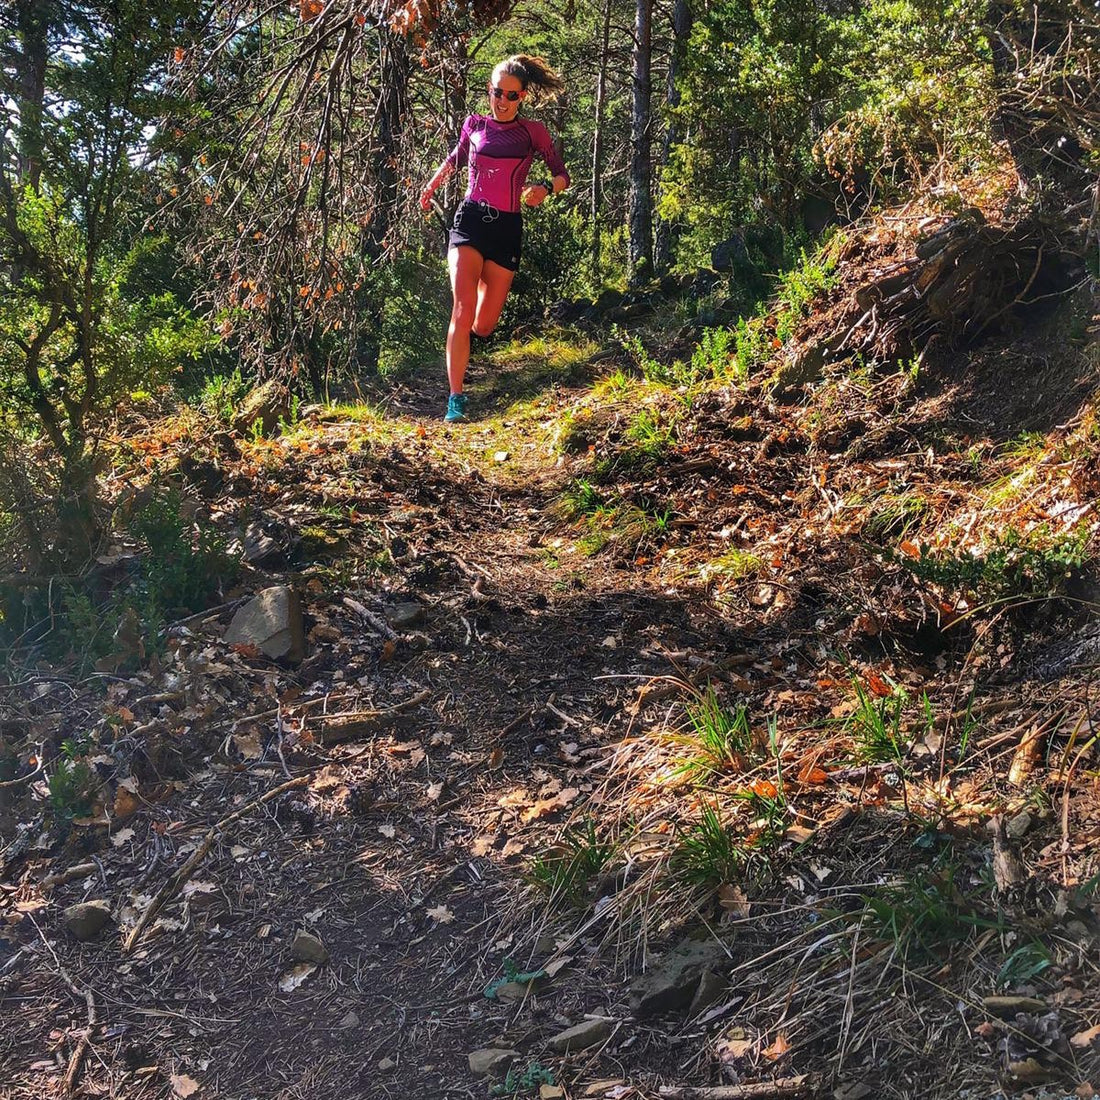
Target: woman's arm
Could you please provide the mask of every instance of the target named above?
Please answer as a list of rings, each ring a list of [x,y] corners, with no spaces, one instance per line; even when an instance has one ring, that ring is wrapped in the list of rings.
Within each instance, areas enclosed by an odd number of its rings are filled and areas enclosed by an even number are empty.
[[[440,165],[421,193],[420,202],[421,207],[427,212],[430,208],[431,200],[434,193],[453,173],[454,167],[448,158]]]

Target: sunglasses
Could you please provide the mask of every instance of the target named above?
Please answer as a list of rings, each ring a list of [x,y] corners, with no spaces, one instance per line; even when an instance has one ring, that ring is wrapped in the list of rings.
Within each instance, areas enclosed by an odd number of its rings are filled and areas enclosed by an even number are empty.
[[[490,87],[489,91],[492,97],[497,99],[504,98],[510,102],[514,102],[520,99],[521,92],[514,91],[506,91],[498,87]]]

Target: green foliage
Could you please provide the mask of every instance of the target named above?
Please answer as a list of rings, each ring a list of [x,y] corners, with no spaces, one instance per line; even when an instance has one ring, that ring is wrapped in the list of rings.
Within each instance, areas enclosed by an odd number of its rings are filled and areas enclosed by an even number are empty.
[[[727,327],[705,328],[691,355],[690,368],[692,376],[697,379],[715,378],[720,380],[732,375],[742,379],[744,375],[740,368],[740,363],[736,356],[736,346],[735,333],[728,326]]]
[[[206,415],[224,424],[232,423],[237,406],[250,390],[252,384],[244,378],[239,366],[234,371],[228,374],[215,374],[204,381],[199,399],[199,406]]]
[[[600,514],[607,509],[607,502],[598,488],[585,478],[573,479],[563,491],[559,500],[559,507],[565,517],[571,520]]]
[[[778,311],[774,337],[784,344],[790,339],[798,325],[807,315],[811,304],[818,295],[832,289],[836,283],[836,270],[839,260],[840,246],[843,239],[838,233],[826,244],[808,253],[802,250],[799,262],[781,276],[778,294]]]
[[[450,298],[446,282],[440,279],[437,265],[428,262],[427,258],[414,255],[406,255],[398,259],[391,267],[381,269],[374,277],[374,282],[378,284],[374,292],[384,296],[379,369],[383,376],[397,376],[438,355],[441,343],[446,333],[450,306]]]
[[[699,567],[699,576],[704,581],[711,581],[717,579],[739,580],[752,575],[759,571],[762,563],[759,557],[751,552],[734,547],[723,554]]]
[[[61,753],[47,781],[49,804],[56,819],[65,822],[90,814],[100,789],[100,782],[93,769],[81,757],[89,750],[85,739],[66,739],[62,744]]]
[[[856,709],[847,717],[846,727],[853,739],[856,759],[864,763],[902,763],[907,749],[907,738],[903,729],[903,717],[908,697],[899,687],[893,684],[890,694],[876,698],[858,679],[852,679],[857,701]]]
[[[601,837],[594,820],[587,818],[580,824],[567,827],[558,843],[546,854],[535,856],[527,873],[528,880],[547,897],[552,905],[578,905],[583,903],[592,878],[605,872],[621,850],[619,844]]]
[[[750,726],[747,709],[743,706],[734,711],[722,706],[713,687],[708,685],[698,698],[685,706],[689,729],[675,737],[676,741],[689,748],[692,754],[677,769],[704,779],[712,773],[741,772],[758,758],[760,746],[759,739]]]
[[[142,542],[145,553],[142,564],[144,590],[150,606],[165,614],[201,608],[221,583],[232,578],[237,568],[227,554],[225,542],[213,527],[201,527],[196,530],[193,523],[184,518],[181,497],[178,490],[170,488],[156,494],[134,517],[130,525],[131,533]]]
[[[1083,527],[1073,533],[1053,535],[1045,525],[1040,525],[1025,536],[1012,529],[999,533],[988,551],[972,553],[935,551],[922,543],[919,558],[896,552],[893,559],[919,578],[954,592],[972,594],[984,599],[1023,598],[1055,595],[1062,590],[1070,577],[1093,559],[1088,530]]]
[[[552,1071],[541,1065],[538,1061],[530,1062],[522,1073],[518,1073],[514,1068],[510,1068],[502,1082],[493,1086],[490,1091],[490,1095],[499,1096],[528,1093],[536,1089],[543,1084],[553,1084],[554,1078]]]
[[[697,820],[681,833],[678,844],[670,859],[670,870],[674,875],[695,886],[712,887],[736,880],[746,861],[745,853],[735,834],[725,823],[716,805],[703,803]]]

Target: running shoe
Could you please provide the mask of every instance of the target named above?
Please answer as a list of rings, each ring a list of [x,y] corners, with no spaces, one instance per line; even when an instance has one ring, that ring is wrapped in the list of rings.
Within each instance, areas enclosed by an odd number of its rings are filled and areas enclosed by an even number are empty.
[[[444,419],[447,422],[458,422],[466,419],[466,406],[467,400],[465,394],[451,394],[449,400],[447,410]]]

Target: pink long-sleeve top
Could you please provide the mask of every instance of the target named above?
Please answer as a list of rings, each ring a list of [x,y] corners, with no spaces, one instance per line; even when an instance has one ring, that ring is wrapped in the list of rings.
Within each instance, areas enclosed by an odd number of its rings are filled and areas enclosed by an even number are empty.
[[[445,160],[454,170],[469,165],[469,184],[465,198],[469,200],[482,202],[503,211],[516,212],[520,211],[520,197],[534,157],[541,157],[554,177],[561,175],[569,181],[569,175],[546,126],[525,117],[501,123],[489,116],[471,115],[464,120],[457,146]]]

